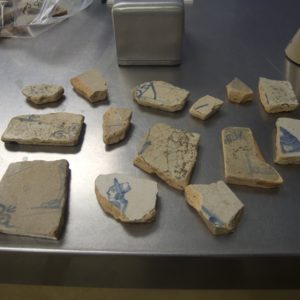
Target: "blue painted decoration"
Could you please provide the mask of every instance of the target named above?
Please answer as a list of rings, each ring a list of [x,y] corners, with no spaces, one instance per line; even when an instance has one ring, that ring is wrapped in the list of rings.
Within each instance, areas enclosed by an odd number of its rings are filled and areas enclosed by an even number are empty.
[[[217,216],[213,214],[204,206],[202,206],[202,209],[203,211],[208,217],[209,222],[213,223],[215,226],[219,227],[224,226],[224,224]]]
[[[292,134],[289,131],[282,127],[280,127],[280,143],[282,151],[285,153],[299,152],[300,150],[300,143],[298,139]]]
[[[114,178],[113,185],[108,189],[107,194],[109,202],[111,203],[124,213],[126,209],[128,204],[128,200],[126,199],[125,198],[125,194],[131,190],[131,185],[127,182],[123,183],[119,183],[117,179],[118,178]]]
[[[14,226],[10,224],[11,219],[11,215],[16,212],[16,207],[15,205],[11,205],[7,206],[3,204],[0,203],[0,225],[2,225],[6,227],[6,228],[10,228]]]
[[[149,90],[151,87],[151,89],[153,93],[153,97],[152,97],[155,101],[157,98],[157,96],[155,88],[153,84],[153,82],[148,82],[144,83],[140,85],[136,88],[136,96],[137,98],[141,98],[145,92]]]

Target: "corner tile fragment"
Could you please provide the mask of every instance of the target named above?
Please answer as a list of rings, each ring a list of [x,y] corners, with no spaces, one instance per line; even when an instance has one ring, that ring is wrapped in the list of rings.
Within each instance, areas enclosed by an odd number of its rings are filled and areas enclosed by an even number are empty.
[[[107,97],[107,92],[108,90],[106,82],[101,74],[97,71],[92,69],[92,70],[87,71],[71,79],[70,81],[74,89],[78,94],[82,96],[87,100],[92,103],[105,100]]]
[[[287,81],[272,80],[264,78],[259,78],[259,93],[261,102],[266,112],[271,113],[275,113],[295,110],[299,105],[298,101],[292,87],[291,82]]]
[[[276,135],[275,162],[279,164],[300,164],[300,120],[296,119],[288,118],[278,118],[276,122]]]
[[[225,170],[225,181],[228,183],[258,187],[269,188],[276,187],[283,183],[283,180],[276,170],[264,160],[253,136],[252,132],[249,128],[235,127],[229,127],[222,130],[222,137],[223,151]]]
[[[194,208],[200,216],[212,234],[219,235],[227,234],[233,232],[236,228],[239,222],[244,206],[241,202],[226,184],[222,181],[217,181],[219,182],[208,184],[196,184],[185,186],[185,198],[188,204]]]
[[[52,239],[58,239],[60,235],[64,219],[64,216],[67,199],[68,182],[69,174],[68,162],[65,159],[56,161],[25,161],[10,164],[0,183],[0,192],[1,196],[0,203],[0,233],[33,237]]]

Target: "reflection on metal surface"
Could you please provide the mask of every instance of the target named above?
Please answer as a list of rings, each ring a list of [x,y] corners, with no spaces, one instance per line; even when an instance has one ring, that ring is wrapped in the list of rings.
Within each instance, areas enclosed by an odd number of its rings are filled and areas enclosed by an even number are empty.
[[[300,100],[300,65],[298,65],[292,62],[288,59],[286,57],[285,64],[285,76],[286,80],[290,81],[293,87],[298,100]]]

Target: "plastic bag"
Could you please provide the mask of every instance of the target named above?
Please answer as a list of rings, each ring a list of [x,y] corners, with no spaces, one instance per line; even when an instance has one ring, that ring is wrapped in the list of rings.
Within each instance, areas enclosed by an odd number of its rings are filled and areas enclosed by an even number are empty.
[[[0,0],[0,37],[34,37],[45,31],[89,6],[94,0]]]

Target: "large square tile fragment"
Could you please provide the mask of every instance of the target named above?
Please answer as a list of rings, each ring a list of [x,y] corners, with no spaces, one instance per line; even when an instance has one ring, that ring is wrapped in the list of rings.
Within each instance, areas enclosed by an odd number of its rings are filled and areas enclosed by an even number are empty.
[[[225,170],[225,181],[228,183],[258,187],[269,188],[276,187],[283,183],[283,180],[277,171],[265,161],[253,136],[252,132],[249,128],[235,127],[229,127],[222,130],[222,139]]]
[[[187,90],[180,88],[168,83],[161,81],[149,81],[141,84],[134,88],[132,92],[134,99],[139,104],[143,106],[151,107],[160,110],[172,112],[180,110],[183,108],[187,100],[189,93]]]
[[[253,100],[254,94],[253,90],[247,85],[244,82],[237,78],[234,78],[231,82],[226,85],[226,89],[227,97],[231,102],[240,103],[244,103]]]
[[[0,183],[0,233],[52,239],[57,239],[59,238],[64,219],[64,211],[66,206],[69,175],[68,161],[64,160],[56,161],[25,161],[10,164]]]
[[[105,144],[113,144],[117,143],[125,138],[128,129],[130,125],[130,121],[132,116],[132,112],[130,109],[124,108],[111,107],[104,113],[103,118],[103,140]]]
[[[95,185],[95,191],[99,203],[105,212],[111,215],[116,219],[122,222],[129,223],[145,223],[150,222],[154,219],[156,212],[156,203],[158,190],[156,182],[150,180],[138,178],[129,175],[121,174],[110,174],[106,175],[100,175],[96,178]]]
[[[292,111],[296,109],[299,105],[298,101],[292,87],[291,83],[288,81],[284,81],[272,80],[265,78],[259,78],[259,93],[261,102],[267,113],[275,113],[279,112]]]
[[[5,142],[15,142],[19,144],[46,145],[74,146],[78,143],[84,119],[82,115],[67,113],[49,113],[51,114],[37,115],[22,115],[12,118],[1,138]]]
[[[288,118],[278,118],[276,122],[276,145],[275,158],[275,162],[279,164],[300,164],[300,120],[296,119]]]
[[[148,130],[142,140],[138,150],[138,153],[134,160],[134,165],[135,165],[148,173],[154,173],[171,186],[182,191],[189,182],[193,168],[196,162],[200,135],[196,133],[192,133],[179,129],[174,128],[162,123],[158,123]]]
[[[71,79],[70,81],[74,89],[78,94],[82,96],[87,100],[92,103],[104,100],[107,98],[108,88],[107,89],[107,84],[101,73],[97,71],[92,69],[85,72]]]
[[[208,184],[198,184],[188,185],[185,189],[185,198],[188,204],[194,208],[203,220],[212,234],[217,235],[227,234],[234,231],[239,222],[244,206],[241,202],[226,184],[222,181],[217,181],[219,182]]]
[[[197,100],[192,106],[189,111],[191,115],[202,120],[206,120],[208,118],[220,109],[224,102],[223,101],[211,96],[207,95]]]

